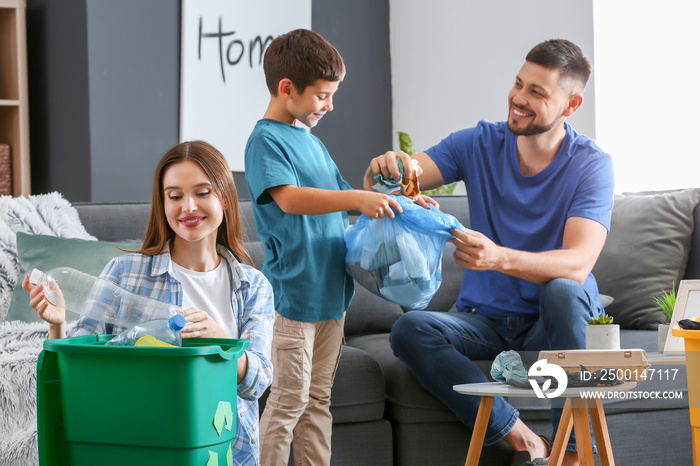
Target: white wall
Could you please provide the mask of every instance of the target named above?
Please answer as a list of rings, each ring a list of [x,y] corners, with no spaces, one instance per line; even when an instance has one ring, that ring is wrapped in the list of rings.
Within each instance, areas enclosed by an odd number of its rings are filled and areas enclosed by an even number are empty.
[[[579,45],[593,62],[593,22],[592,0],[533,0],[525,1],[507,0],[477,1],[434,0],[430,2],[419,0],[391,0],[390,9],[392,68],[394,148],[398,148],[397,131],[406,132],[412,137],[416,150],[422,151],[437,143],[451,132],[474,125],[480,120],[500,121],[507,117],[507,95],[528,51],[539,42],[552,38],[566,38]],[[584,105],[569,121],[576,130],[593,138],[595,134],[595,83],[592,78],[586,91]]]
[[[617,192],[698,187],[700,183],[700,153],[696,141],[698,123],[694,92],[697,86],[697,50],[700,43],[700,31],[697,26],[700,10],[698,3],[685,0],[669,0],[661,3],[649,0],[594,0],[596,66],[596,91],[597,99],[596,132],[599,144],[614,157]]]
[[[486,2],[437,0],[428,3],[420,0],[392,0],[390,11],[394,131],[405,131],[411,135],[418,150],[425,149],[453,131],[474,125],[483,118],[493,121],[503,120],[507,113],[507,95],[528,51],[540,41],[561,36],[579,44],[593,61],[592,0],[532,0],[527,2],[499,0]],[[585,94],[585,106],[569,121],[578,131],[594,137],[595,86],[592,79]]]

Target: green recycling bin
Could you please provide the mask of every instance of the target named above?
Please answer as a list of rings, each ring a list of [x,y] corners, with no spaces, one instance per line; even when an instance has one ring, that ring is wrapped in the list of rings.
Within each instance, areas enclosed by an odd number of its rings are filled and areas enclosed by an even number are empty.
[[[236,428],[237,361],[249,344],[247,340],[221,339],[183,339],[183,347],[132,347],[104,346],[114,335],[91,335],[89,336],[45,341],[37,366],[37,418],[39,457],[41,466],[124,465],[141,465],[224,466],[230,463]]]

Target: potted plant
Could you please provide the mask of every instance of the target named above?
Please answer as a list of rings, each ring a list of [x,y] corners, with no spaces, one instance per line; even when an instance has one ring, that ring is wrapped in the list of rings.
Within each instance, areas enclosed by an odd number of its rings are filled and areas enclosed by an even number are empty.
[[[586,328],[586,349],[620,349],[620,341],[619,324],[613,324],[613,317],[606,314],[602,314],[595,318],[591,318]]]
[[[653,298],[655,302],[663,311],[667,318],[669,323],[663,323],[658,325],[658,335],[657,340],[658,352],[662,353],[665,345],[665,342],[669,332],[670,322],[672,317],[676,299],[675,283],[674,281],[670,293],[668,293],[664,290],[662,290],[663,295],[654,297]]]

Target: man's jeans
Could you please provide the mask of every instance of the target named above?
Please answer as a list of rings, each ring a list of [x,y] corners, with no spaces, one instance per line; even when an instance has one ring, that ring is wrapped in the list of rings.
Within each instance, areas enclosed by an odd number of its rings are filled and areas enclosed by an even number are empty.
[[[541,294],[539,316],[521,316],[497,318],[490,318],[473,311],[452,313],[423,311],[410,311],[403,315],[393,326],[390,337],[391,346],[396,356],[406,364],[417,379],[435,396],[451,409],[464,424],[473,430],[481,397],[458,394],[452,387],[458,384],[485,382],[489,381],[472,360],[493,360],[500,352],[505,350],[528,351],[575,349],[585,348],[585,326],[591,318],[602,312],[602,308],[579,282],[566,279],[555,279],[544,286]],[[508,433],[517,420],[519,412],[499,396],[494,401],[484,443],[488,445],[495,443]],[[552,409],[552,419],[555,433],[558,426],[563,404],[559,402],[559,408]],[[566,449],[575,449],[573,434]]]

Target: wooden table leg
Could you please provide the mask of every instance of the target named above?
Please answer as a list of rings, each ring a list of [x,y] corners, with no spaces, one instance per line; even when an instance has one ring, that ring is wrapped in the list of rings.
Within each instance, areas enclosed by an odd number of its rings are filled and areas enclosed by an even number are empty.
[[[470,442],[466,460],[465,466],[478,466],[480,455],[483,445],[493,403],[495,398],[487,396],[482,396]]]
[[[551,466],[561,466],[568,441],[573,425],[573,421],[571,400],[567,398],[564,405],[561,417],[554,441],[551,450],[548,464]]]
[[[574,429],[576,436],[576,440],[578,456],[580,466],[594,466],[594,459],[593,455],[588,412],[586,401],[580,398],[574,398],[572,401],[574,425]]]
[[[615,466],[610,439],[602,403],[601,399],[597,398],[593,398],[587,400],[592,425],[598,451],[598,455],[601,466]]]

